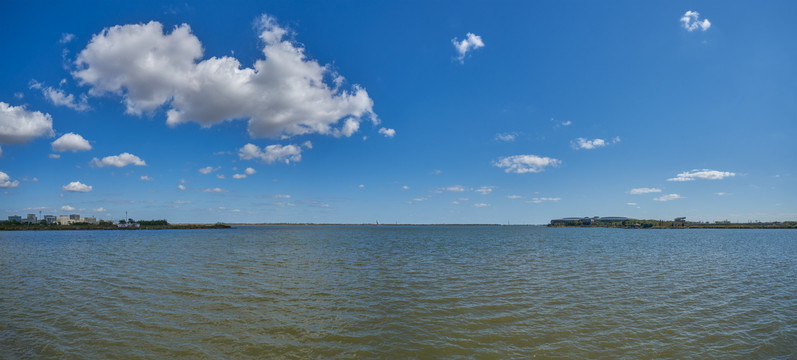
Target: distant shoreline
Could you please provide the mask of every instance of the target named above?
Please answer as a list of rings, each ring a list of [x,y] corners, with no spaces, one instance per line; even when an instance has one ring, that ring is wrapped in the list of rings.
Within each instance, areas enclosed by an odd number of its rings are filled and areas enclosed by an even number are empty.
[[[445,226],[468,227],[536,227],[559,228],[605,228],[628,229],[797,229],[797,222],[771,223],[743,223],[721,224],[698,223],[670,224],[672,222],[663,222],[668,224],[645,226],[628,224],[624,225],[620,223],[581,225],[521,224],[377,224],[361,223],[357,224],[345,223],[232,223],[196,224],[143,225],[138,227],[126,227],[91,225],[36,225],[16,224],[12,225],[6,224],[0,225],[0,231],[64,231],[87,230],[105,230],[110,231],[119,230],[124,231],[147,230],[180,230],[203,229],[229,229],[235,226],[343,226],[384,227],[403,227],[420,226],[424,227]]]
[[[46,225],[6,224],[0,226],[0,231],[64,231],[87,230],[102,230],[113,231],[117,230],[124,231],[149,230],[164,230],[187,229],[228,229],[232,227],[225,224],[180,224],[158,225],[144,225],[137,227],[124,227],[97,225]]]

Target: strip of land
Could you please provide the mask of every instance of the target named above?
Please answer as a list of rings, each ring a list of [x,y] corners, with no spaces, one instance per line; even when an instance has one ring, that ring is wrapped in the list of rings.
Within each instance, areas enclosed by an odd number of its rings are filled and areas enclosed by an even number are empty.
[[[129,226],[118,226],[112,223],[90,224],[78,223],[69,225],[47,224],[0,224],[0,231],[35,231],[90,230],[159,230],[182,229],[227,229],[232,228],[228,225],[224,224],[166,224]]]
[[[797,221],[775,222],[761,222],[733,223],[725,221],[712,222],[671,221],[659,220],[647,220],[627,219],[629,220],[600,222],[594,221],[589,222],[585,221],[552,222],[548,227],[592,227],[615,228],[640,229],[797,229]]]

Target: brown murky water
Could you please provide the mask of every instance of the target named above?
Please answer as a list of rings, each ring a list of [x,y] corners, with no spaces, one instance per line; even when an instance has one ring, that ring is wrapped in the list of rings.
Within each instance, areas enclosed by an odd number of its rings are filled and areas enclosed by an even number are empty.
[[[606,358],[652,359],[658,358],[791,359],[797,357],[797,230],[640,230],[575,229],[493,226],[254,226],[228,230],[0,232],[0,358],[106,359],[129,358]]]

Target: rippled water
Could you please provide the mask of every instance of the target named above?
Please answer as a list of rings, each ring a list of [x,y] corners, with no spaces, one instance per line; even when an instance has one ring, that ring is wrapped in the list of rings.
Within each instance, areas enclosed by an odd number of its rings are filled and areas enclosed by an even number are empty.
[[[0,232],[0,358],[114,359],[119,358],[622,358],[644,359],[665,358],[791,359],[797,357],[797,230],[632,230],[481,226],[277,226],[273,227],[242,227],[224,230]]]

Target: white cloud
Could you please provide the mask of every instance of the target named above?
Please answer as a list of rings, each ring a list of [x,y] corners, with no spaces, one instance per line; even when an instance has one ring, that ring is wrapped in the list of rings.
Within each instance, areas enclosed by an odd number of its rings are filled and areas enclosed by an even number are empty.
[[[221,169],[221,167],[218,167],[214,168],[210,166],[205,167],[198,170],[202,174],[209,174],[214,171]]]
[[[48,157],[52,159],[58,159],[62,156],[59,154],[49,154]]]
[[[542,157],[535,155],[513,155],[515,156],[503,157],[493,162],[493,165],[500,168],[504,168],[506,173],[516,173],[520,174],[527,173],[537,173],[543,171],[545,167],[552,166],[556,167],[562,162],[557,159],[546,157]]]
[[[68,184],[62,187],[63,192],[64,191],[73,192],[80,192],[84,193],[92,191],[93,187],[82,183],[78,181],[74,181],[76,182],[71,182]]]
[[[457,192],[461,192],[465,191],[465,188],[463,186],[459,185],[453,185],[455,186],[451,186],[444,188],[443,189],[443,190],[448,191]]]
[[[279,194],[272,196],[272,198],[279,199],[290,199],[291,197],[291,195],[285,194]]]
[[[101,207],[97,208],[92,210],[95,212],[102,213],[108,211],[105,208]]]
[[[631,202],[627,202],[629,203],[625,203],[625,205],[632,206],[637,206],[637,203]]]
[[[568,120],[560,123],[562,124],[560,125],[564,126],[568,126],[572,124],[572,121]]]
[[[634,188],[629,191],[630,194],[639,195],[637,194],[655,193],[659,193],[663,190],[656,188]]]
[[[366,186],[363,184],[358,185],[359,188],[363,188]]]
[[[584,138],[578,138],[572,141],[571,142],[571,146],[576,149],[593,149],[620,142],[620,138],[615,136],[611,141],[607,141],[603,139],[598,138],[591,140]]]
[[[19,181],[17,180],[12,181],[10,180],[10,176],[5,173],[1,171],[0,172],[0,188],[4,188],[6,189],[11,188],[15,188],[19,186]]]
[[[225,179],[225,175],[221,174],[218,174],[215,176],[219,179]]]
[[[80,135],[71,132],[63,135],[53,142],[51,144],[53,151],[60,152],[70,151],[74,152],[81,151],[87,151],[93,149],[89,142]]]
[[[518,199],[523,198],[523,196],[517,195],[508,195],[507,198],[510,199]]]
[[[677,194],[669,194],[667,195],[663,195],[659,197],[653,199],[653,200],[658,201],[663,201],[661,202],[668,201],[684,198]]]
[[[235,179],[241,179],[245,178],[249,175],[255,174],[256,172],[256,170],[250,167],[248,168],[246,168],[243,174],[234,174],[233,177]]]
[[[387,137],[391,138],[395,136],[395,130],[393,129],[381,127],[378,131],[379,134],[383,134],[386,138]]]
[[[288,164],[291,162],[297,162],[301,161],[302,147],[307,148],[312,148],[312,144],[308,141],[301,146],[293,144],[287,145],[278,145],[280,144],[269,145],[262,149],[253,144],[247,144],[239,150],[239,157],[246,160],[253,159],[259,159],[262,161],[270,164],[279,161]]]
[[[483,195],[486,195],[492,192],[494,187],[495,186],[483,186],[475,190],[477,192]]]
[[[140,180],[145,181],[153,181],[154,179],[146,175],[142,175],[141,177],[140,175]]]
[[[22,106],[11,106],[4,102],[0,101],[0,144],[17,144],[27,142],[37,137],[50,137],[55,136],[52,127],[52,118],[49,114],[45,114],[37,111],[28,111]]]
[[[527,203],[537,203],[537,204],[548,201],[553,202],[557,202],[561,200],[561,198],[557,197],[542,197],[538,198],[536,197],[529,200],[528,199]]]
[[[65,205],[60,208],[60,209],[64,211],[71,211],[75,210],[75,208],[69,205]]]
[[[508,142],[512,142],[516,140],[517,134],[515,133],[500,133],[495,136],[495,140],[500,141]]]
[[[409,186],[405,185],[403,187],[402,185],[402,190],[409,190],[410,188]]]
[[[172,203],[179,205],[190,204],[192,203],[192,201],[186,200],[177,200]]]
[[[714,193],[718,196],[724,196],[729,195],[729,193],[723,192],[716,192],[718,193]]]
[[[59,43],[64,44],[66,44],[72,41],[75,37],[75,35],[70,33],[63,33],[59,41]]]
[[[477,203],[472,205],[475,207],[486,207],[490,206],[490,204],[482,203]]]
[[[210,193],[211,192],[221,193],[222,192],[226,192],[228,191],[217,187],[215,188],[211,188],[203,189],[202,192]]]
[[[709,20],[705,19],[701,21],[699,19],[699,13],[695,11],[687,11],[680,19],[683,28],[690,32],[700,28],[703,32],[710,28],[711,24]]]
[[[179,184],[181,185],[178,185],[178,189],[180,190],[184,190],[182,191],[186,190],[186,188],[183,184]]]
[[[91,86],[89,93],[95,95],[113,93],[121,96],[131,114],[154,111],[164,105],[168,106],[166,123],[172,126],[187,122],[196,122],[205,127],[235,119],[248,119],[248,130],[251,137],[273,137],[317,133],[338,136],[349,136],[356,131],[362,119],[369,119],[375,124],[380,123],[373,109],[373,101],[362,87],[355,85],[348,91],[341,88],[343,78],[326,66],[306,57],[304,47],[290,40],[288,29],[279,26],[273,17],[262,15],[257,22],[259,37],[263,42],[263,58],[257,60],[251,68],[242,68],[237,58],[226,56],[203,59],[203,47],[188,25],[184,24],[174,27],[170,33],[164,33],[162,24],[154,21],[144,24],[119,25],[105,29],[94,36],[88,45],[79,54],[76,61],[77,70],[72,73],[82,84]],[[325,79],[337,79],[331,87]]]
[[[459,41],[455,38],[451,40],[458,54],[457,59],[461,62],[459,63],[464,63],[464,59],[467,53],[474,50],[484,47],[485,45],[481,37],[472,33],[467,33],[465,39]]]
[[[122,154],[113,156],[109,156],[105,157],[101,160],[95,157],[90,163],[93,166],[100,167],[110,166],[119,167],[123,167],[129,165],[146,166],[145,161],[134,155],[129,153],[122,153]]]
[[[693,169],[695,170],[680,173],[676,175],[676,177],[667,179],[667,181],[692,181],[696,179],[721,180],[727,177],[732,177],[736,175],[736,174],[732,172],[711,170],[709,169],[701,169],[703,170]]]
[[[54,88],[49,86],[41,88],[42,93],[48,101],[57,106],[64,106],[77,111],[84,111],[89,110],[88,99],[86,95],[81,95],[78,101],[73,94],[68,94],[61,89]]]

